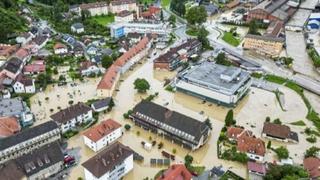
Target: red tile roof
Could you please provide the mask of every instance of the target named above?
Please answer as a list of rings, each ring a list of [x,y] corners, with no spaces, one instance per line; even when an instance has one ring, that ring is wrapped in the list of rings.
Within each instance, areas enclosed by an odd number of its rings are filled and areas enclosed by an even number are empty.
[[[12,135],[20,131],[21,129],[21,128],[18,122],[17,118],[13,117],[0,117],[0,137],[7,137]]]
[[[243,133],[238,137],[237,142],[237,150],[241,152],[254,154],[262,156],[264,156],[266,151],[265,149],[265,145],[264,141],[263,141],[259,138],[257,138],[246,133]]]
[[[65,44],[60,43],[56,43],[53,48],[54,49],[68,48],[64,45]]]
[[[227,132],[227,136],[229,139],[233,139],[236,140],[239,135],[244,131],[244,129],[239,127],[228,127]]]
[[[261,174],[266,174],[266,167],[265,165],[261,163],[258,163],[250,161],[247,163],[247,167],[249,171],[253,171]]]
[[[98,125],[91,128],[82,134],[91,140],[92,141],[96,142],[100,140],[101,139],[114,131],[119,128],[121,128],[121,124],[111,119],[110,119],[103,121]]]
[[[26,72],[31,72],[29,73],[33,72],[31,73],[35,72],[39,73],[40,72],[44,72],[46,67],[44,64],[32,64],[28,65],[24,66],[24,67],[23,71]]]
[[[175,165],[170,166],[170,168],[165,171],[157,180],[190,180],[192,179],[192,175],[185,166],[186,165],[180,164],[173,164]]]
[[[100,81],[97,87],[97,89],[111,89],[113,85],[115,82],[116,78],[118,74],[118,67],[115,65],[111,65],[106,71],[103,77]]]
[[[155,15],[161,11],[161,9],[157,7],[154,6],[150,6],[148,10],[144,12],[141,13],[141,16],[147,18],[145,17],[149,17]]]
[[[303,163],[304,167],[308,172],[311,178],[316,178],[320,177],[320,159],[318,158],[313,157],[309,157],[305,159],[304,159]]]
[[[90,61],[84,61],[82,62],[81,62],[79,70],[81,70],[79,71],[85,70],[94,65],[96,64]]]
[[[131,48],[125,53],[117,59],[114,63],[116,65],[120,67],[124,66],[130,59],[143,50],[144,50],[149,42],[149,38],[145,36],[140,40],[138,44],[137,44]]]
[[[14,53],[17,49],[17,46],[7,45],[9,44],[0,44],[0,56],[3,56],[8,57]]]
[[[15,56],[22,60],[22,59],[26,58],[29,54],[28,50],[24,49],[25,48],[20,48],[15,54]]]

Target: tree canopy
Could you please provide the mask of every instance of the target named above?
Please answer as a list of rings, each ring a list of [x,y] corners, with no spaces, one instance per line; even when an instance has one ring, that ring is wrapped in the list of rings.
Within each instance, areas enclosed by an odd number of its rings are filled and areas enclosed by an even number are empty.
[[[103,56],[101,62],[102,67],[105,67],[103,68],[108,69],[113,63],[113,58],[110,56]]]
[[[188,11],[186,15],[186,17],[185,17],[189,24],[194,25],[198,25],[196,24],[200,25],[204,23],[205,21],[206,23],[207,14],[204,6],[193,6],[195,7],[191,7]]]
[[[249,24],[249,27],[248,34],[259,35],[261,35],[258,30],[258,27],[257,20],[251,20]]]
[[[234,110],[230,109],[227,114],[225,120],[225,126],[230,126],[235,124],[236,122],[234,119],[233,115],[233,111]]]
[[[170,7],[170,9],[174,11],[180,16],[184,16],[186,12],[185,5],[186,0],[171,0]]]
[[[204,49],[208,49],[210,46],[210,45],[209,41],[207,37],[209,33],[208,32],[202,25],[201,29],[200,27],[197,34],[197,39],[201,42]]]
[[[280,147],[279,147],[274,150],[277,155],[279,159],[287,159],[289,157],[289,153],[287,149],[288,148],[286,148],[282,146]]]
[[[216,64],[224,65],[227,66],[231,66],[231,62],[227,60],[226,55],[225,57],[225,53],[219,53],[215,59],[216,60]]]
[[[263,178],[266,180],[285,179],[289,180],[294,179],[307,178],[308,176],[308,174],[302,167],[290,165],[285,165],[281,166],[272,164],[269,164],[269,167],[266,176]]]
[[[317,157],[318,153],[319,155],[320,149],[319,147],[312,146],[311,148],[310,146],[310,148],[306,150],[305,156],[306,158],[309,157]]]
[[[144,93],[148,90],[150,89],[150,85],[149,85],[148,81],[142,78],[139,78],[135,80],[134,83],[134,89],[138,89],[136,90],[140,93]]]

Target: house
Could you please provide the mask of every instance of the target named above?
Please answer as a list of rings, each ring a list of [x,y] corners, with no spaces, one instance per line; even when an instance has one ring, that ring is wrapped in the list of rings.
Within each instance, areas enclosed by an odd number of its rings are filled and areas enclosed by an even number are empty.
[[[148,10],[140,13],[140,17],[142,17],[144,19],[159,19],[160,11],[161,13],[161,8],[154,6],[149,6]]]
[[[34,36],[29,32],[25,32],[20,35],[21,36],[16,37],[16,42],[22,45],[24,45],[30,42]]]
[[[86,52],[87,50],[87,54],[92,55],[96,55],[98,52],[98,48],[97,47],[93,45],[90,45],[88,46]]]
[[[204,6],[208,16],[211,16],[217,13],[218,13],[219,9],[215,4],[209,3],[210,4],[205,4]]]
[[[266,122],[265,121],[262,133],[262,137],[270,139],[272,139],[284,142],[291,142],[298,143],[299,141],[298,135],[297,133],[290,130],[290,127],[289,127],[285,125],[277,124]]]
[[[39,148],[50,143],[51,143],[61,139],[59,128],[56,123],[52,121],[49,121],[33,127],[20,132],[6,138],[0,139],[0,163],[3,163],[9,160],[17,158],[33,151],[34,150]]]
[[[17,51],[17,46],[15,45],[4,44],[0,44],[0,61],[5,60],[8,58]]]
[[[14,85],[13,83],[13,88],[15,93],[35,93],[36,91],[34,80],[35,82],[35,80],[29,77],[25,76],[21,74],[19,75],[18,75],[16,79]]]
[[[197,120],[175,111],[167,109],[167,108],[146,100],[143,100],[133,108],[133,112],[130,116],[134,123],[139,126],[146,130],[150,130],[154,133],[159,134],[164,137],[186,148],[193,150],[199,149],[201,147],[206,144],[211,133],[210,128],[203,122]]]
[[[4,75],[10,78],[10,79],[15,80],[19,74],[20,74],[23,67],[23,62],[19,59],[15,57],[14,57],[10,59],[9,59],[0,73],[0,75]]]
[[[82,164],[84,168],[85,179],[105,180],[106,179],[120,179],[123,177],[133,169],[133,150],[127,147],[118,142],[113,144],[99,152],[99,153]]]
[[[84,27],[82,23],[74,23],[73,25],[72,23],[71,30],[73,32],[79,34],[84,32],[84,30],[85,32]]]
[[[27,75],[31,75],[29,74],[33,75],[38,74],[45,72],[46,66],[47,65],[45,65],[43,60],[39,60],[35,61],[31,64],[24,66],[23,71],[24,74]]]
[[[303,165],[305,170],[306,169],[308,173],[310,178],[315,179],[319,179],[320,177],[320,159],[315,157],[308,157],[303,160]]]
[[[82,76],[88,76],[93,74],[96,75],[101,73],[102,72],[100,68],[94,63],[90,61],[82,61],[80,65],[79,70]]]
[[[76,57],[82,57],[84,53],[83,48],[81,45],[81,44],[78,43],[74,45],[73,48],[73,55]]]
[[[110,104],[112,100],[112,98],[110,97],[105,98],[100,100],[98,100],[91,104],[91,108],[96,112],[100,112],[104,111],[108,109]]]
[[[18,166],[14,160],[11,160],[5,163],[0,166],[0,170],[1,178],[8,180],[27,180],[27,178],[22,168]]]
[[[120,76],[119,69],[116,65],[111,65],[106,71],[102,78],[97,86],[97,96],[102,97],[111,97],[115,89],[116,83],[117,83]]]
[[[189,171],[185,166],[184,164],[173,164],[158,177],[157,180],[187,180],[191,180],[193,176],[192,175]]]
[[[81,4],[80,7],[81,11],[85,11],[85,10],[89,11],[90,15],[92,16],[107,15],[109,12],[109,6],[107,2],[106,2],[100,1],[102,2],[96,2],[84,4]],[[81,14],[80,12],[79,14]]]
[[[33,121],[33,115],[26,103],[19,97],[15,97],[17,98],[5,99],[0,99],[0,117],[5,116],[3,117],[9,116],[7,117],[11,117],[13,116],[18,118],[20,123],[23,127],[27,126],[32,125]]]
[[[21,131],[21,127],[17,118],[13,116],[11,117],[0,117],[0,139],[3,138],[5,138],[13,135]]]
[[[110,119],[103,121],[98,125],[91,128],[90,129],[83,133],[84,144],[86,145],[95,152],[97,152],[103,148],[108,146],[115,142],[119,138],[121,137],[123,133],[121,128],[121,124],[120,124],[115,121],[111,119]]]
[[[251,176],[256,177],[256,176],[261,177],[261,180],[263,179],[263,178],[266,174],[267,170],[266,165],[261,163],[250,161],[248,161],[247,166],[247,167],[249,174],[249,179],[258,179],[256,178],[250,178]]]
[[[92,113],[92,109],[88,106],[81,102],[78,103],[62,110],[50,116],[50,118],[54,121],[60,126],[62,133],[64,133],[75,128],[79,125],[83,123],[85,123],[91,121],[93,117]]]
[[[265,143],[260,138],[256,138],[251,131],[249,131],[239,127],[228,127],[227,131],[227,135],[228,139],[237,143],[237,150],[240,152],[246,153],[248,157],[249,158],[256,161],[261,162],[263,161],[266,150],[265,149]]]
[[[39,35],[37,36],[33,39],[34,44],[35,44],[37,49],[40,49],[44,47],[49,39],[48,36]]]
[[[133,12],[133,11],[135,12],[139,12],[138,7],[136,1],[137,0],[114,0],[110,2],[109,6],[109,10],[110,12],[115,14],[120,12],[124,10],[130,11]]]
[[[156,69],[162,69],[173,70],[180,66],[181,63],[187,61],[189,57],[196,55],[201,51],[202,46],[201,42],[196,39],[188,39],[187,41],[176,47],[172,48],[164,54],[161,55],[157,58],[154,61],[153,67]]]
[[[68,49],[67,46],[61,43],[56,43],[53,48],[54,50],[54,54],[61,55],[67,54],[68,53]]]
[[[175,83],[176,90],[208,101],[221,105],[228,106],[236,106],[239,102],[247,93],[250,89],[252,82],[251,78],[250,73],[241,69],[237,67],[226,66],[210,62],[211,61],[205,61],[198,64],[187,68],[183,71],[178,74]]]
[[[247,50],[251,50],[256,52],[256,53],[272,57],[278,57],[280,54],[283,48],[285,41],[285,39],[281,37],[274,37],[264,36],[248,34],[244,37],[243,49]]]
[[[76,14],[80,16],[81,14],[81,10],[80,6],[76,4],[77,5],[70,5],[69,8],[69,12]]]
[[[116,14],[115,18],[115,22],[129,22],[134,20],[134,17],[132,12],[125,10],[122,11]]]
[[[25,64],[31,59],[31,51],[29,49],[25,48],[20,48],[14,55],[14,57],[16,57],[24,62],[22,63]]]

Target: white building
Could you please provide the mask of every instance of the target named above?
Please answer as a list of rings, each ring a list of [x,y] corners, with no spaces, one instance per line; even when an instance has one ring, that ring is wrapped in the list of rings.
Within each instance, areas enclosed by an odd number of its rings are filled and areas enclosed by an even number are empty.
[[[15,83],[13,84],[13,88],[15,93],[35,93],[36,91],[35,83],[34,82],[35,80],[28,77],[24,77],[24,76],[20,74],[17,78]]]
[[[91,108],[83,103],[80,102],[78,103],[60,111],[50,116],[50,118],[54,121],[60,126],[62,133],[64,133],[67,131],[72,130],[83,123],[86,123],[92,120],[93,119],[92,110]]]
[[[134,20],[134,17],[132,12],[125,10],[120,12],[115,16],[115,22],[129,22]]]
[[[96,75],[100,73],[104,72],[104,69],[100,68],[94,63],[90,61],[86,61],[82,62],[79,69],[82,76],[90,76],[88,75],[94,74]]]
[[[68,49],[66,45],[59,43],[58,43],[53,47],[54,51],[54,54],[60,55],[67,54],[68,53]]]
[[[122,136],[122,131],[121,126],[122,125],[111,119],[107,119],[109,120],[102,121],[99,125],[93,127],[88,130],[83,134],[84,144],[86,145],[95,152],[96,152],[107,146],[108,146],[115,142],[116,140]]]
[[[235,67],[229,67],[212,63],[213,62],[204,62],[200,64],[189,68],[179,74],[176,79],[175,85],[178,91],[181,91],[208,101],[216,102],[216,103],[228,106],[235,106],[242,97],[246,95],[252,83],[252,81],[249,73],[244,71],[239,68]]]
[[[22,45],[24,45],[31,41],[34,36],[30,33],[28,32],[26,32],[20,35],[21,36],[16,37],[16,42]]]
[[[85,31],[84,28],[83,24],[81,23],[74,23],[71,27],[71,31],[78,34],[81,33],[83,33]]]
[[[84,168],[85,180],[115,180],[120,179],[123,177],[133,169],[133,151],[129,147],[125,146],[118,142],[111,145],[100,152],[99,153],[82,164]]]
[[[100,100],[97,100],[97,101],[91,104],[91,108],[96,112],[100,112],[104,111],[108,109],[110,104],[112,100],[111,96]]]
[[[114,13],[118,13],[125,10],[129,11],[133,12],[131,11],[139,12],[138,7],[136,1],[137,0],[114,0],[110,2],[109,9],[110,12],[116,14]]]
[[[80,7],[81,11],[87,10],[87,12],[88,10],[91,16],[107,15],[109,12],[109,6],[107,2],[95,2],[93,3],[81,4]]]

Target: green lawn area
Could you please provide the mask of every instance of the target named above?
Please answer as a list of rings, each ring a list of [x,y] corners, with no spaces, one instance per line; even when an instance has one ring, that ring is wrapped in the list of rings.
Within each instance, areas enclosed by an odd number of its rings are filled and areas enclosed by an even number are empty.
[[[298,121],[290,123],[291,124],[297,126],[305,126],[306,124],[301,120]]]
[[[143,4],[148,4],[149,5],[154,3],[156,1],[154,0],[139,0],[139,3],[145,5]]]
[[[90,17],[91,20],[95,21],[99,24],[104,26],[109,24],[113,22],[114,22],[114,15],[107,15],[105,16],[98,16]]]
[[[161,6],[164,7],[168,7],[170,4],[171,0],[161,0]]]
[[[228,32],[224,32],[224,34],[222,38],[224,41],[233,46],[238,46],[240,44],[240,40],[238,38],[234,37],[232,33]]]

